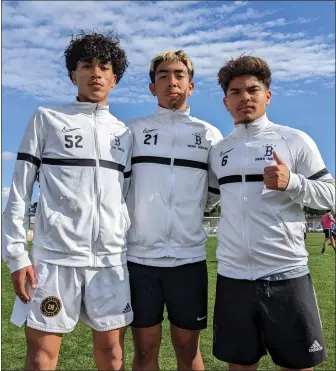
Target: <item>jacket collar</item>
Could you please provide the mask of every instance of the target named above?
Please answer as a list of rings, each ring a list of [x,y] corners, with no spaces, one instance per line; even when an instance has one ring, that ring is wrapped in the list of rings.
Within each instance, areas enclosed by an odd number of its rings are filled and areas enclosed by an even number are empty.
[[[158,105],[158,107],[156,113],[158,115],[171,115],[173,113],[177,115],[185,115],[189,116],[190,112],[190,107],[189,107],[185,110],[170,110],[162,107]]]
[[[109,112],[109,106],[107,105],[102,105],[97,103],[83,102],[79,102],[76,97],[72,103],[73,108],[78,112],[79,112],[87,114],[91,114],[95,112],[97,112],[97,114],[105,114]]]
[[[258,119],[248,124],[236,124],[234,125],[233,134],[237,136],[244,136],[248,133],[249,135],[253,135],[265,129],[270,123],[266,114],[266,113]]]

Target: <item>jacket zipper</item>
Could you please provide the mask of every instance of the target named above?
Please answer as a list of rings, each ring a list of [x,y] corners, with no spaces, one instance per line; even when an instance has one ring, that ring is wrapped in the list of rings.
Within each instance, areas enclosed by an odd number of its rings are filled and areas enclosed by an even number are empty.
[[[169,213],[168,218],[167,225],[169,240],[169,251],[171,248],[172,233],[173,227],[172,218],[171,216],[173,199],[174,185],[174,158],[175,152],[174,154],[175,144],[175,131],[174,118],[175,110],[172,110],[172,117],[171,122],[173,138],[172,139],[172,154],[170,167],[171,169],[172,180],[171,191],[169,197]],[[167,255],[167,257],[171,257],[170,250]]]
[[[93,266],[97,266],[97,247],[99,232],[99,209],[100,201],[99,178],[99,160],[100,156],[98,140],[97,127],[97,115],[99,107],[99,104],[97,104],[96,107],[94,114],[94,135],[95,143],[96,165],[95,188],[96,206],[95,204],[96,208],[94,215],[94,221],[93,236],[94,234],[92,251],[94,256],[94,262]]]
[[[242,212],[243,216],[243,244],[244,246],[247,250],[247,259],[249,270],[250,275],[250,279],[253,279],[253,273],[251,270],[251,255],[249,243],[248,228],[248,221],[246,217],[246,211],[245,213],[246,207],[245,201],[246,187],[245,176],[246,168],[248,160],[248,148],[247,143],[248,145],[248,124],[245,124],[245,136],[243,156],[243,161],[244,165],[242,171],[242,180],[243,198],[242,202],[243,202]]]

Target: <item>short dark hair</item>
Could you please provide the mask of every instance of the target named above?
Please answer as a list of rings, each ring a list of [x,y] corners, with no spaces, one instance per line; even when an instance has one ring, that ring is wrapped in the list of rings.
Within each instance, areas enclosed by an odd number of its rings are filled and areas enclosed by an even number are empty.
[[[116,83],[119,82],[128,66],[128,60],[125,51],[120,46],[119,39],[114,35],[113,31],[106,32],[105,34],[96,32],[88,33],[81,31],[78,35],[74,36],[65,50],[64,54],[69,77],[72,81],[71,73],[76,70],[78,61],[92,61],[93,57],[106,62],[110,62],[112,66],[114,74],[116,75]]]
[[[246,75],[250,75],[254,76],[261,82],[269,89],[271,82],[271,72],[267,62],[261,58],[250,56],[240,56],[239,58],[230,60],[219,70],[218,77],[218,82],[221,86],[226,96],[231,79],[238,77]]]

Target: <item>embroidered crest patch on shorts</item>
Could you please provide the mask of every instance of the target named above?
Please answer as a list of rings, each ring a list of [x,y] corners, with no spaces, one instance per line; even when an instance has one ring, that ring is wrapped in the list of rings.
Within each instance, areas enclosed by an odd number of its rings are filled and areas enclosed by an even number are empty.
[[[54,296],[50,296],[46,298],[41,302],[40,309],[42,314],[47,317],[52,317],[57,315],[60,311],[62,307],[62,305],[60,299]]]

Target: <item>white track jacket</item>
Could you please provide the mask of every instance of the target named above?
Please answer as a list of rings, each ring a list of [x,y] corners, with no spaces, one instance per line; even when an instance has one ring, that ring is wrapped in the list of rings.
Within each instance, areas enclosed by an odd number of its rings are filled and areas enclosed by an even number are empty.
[[[20,146],[15,167],[12,185],[6,209],[3,216],[2,239],[3,258],[12,272],[31,264],[27,251],[26,230],[28,226],[28,214],[34,183],[38,176],[40,188],[40,195],[36,213],[31,255],[40,260],[56,264],[75,267],[93,266],[102,267],[124,264],[126,259],[125,235],[130,223],[128,214],[122,191],[127,188],[126,180],[130,175],[130,158],[132,143],[132,134],[126,126],[109,113],[108,106],[75,101],[71,104],[38,109],[31,118]]]
[[[250,124],[236,124],[233,133],[226,137],[212,149],[210,156],[210,165],[218,180],[221,197],[221,215],[218,233],[218,244],[217,253],[219,274],[232,278],[253,280],[271,275],[288,271],[307,264],[307,253],[304,242],[305,217],[301,207],[306,206],[317,209],[333,209],[335,202],[335,185],[332,177],[327,170],[315,143],[308,135],[301,131],[289,127],[273,124],[265,115]],[[272,154],[274,150],[290,169],[290,179],[286,190],[282,192],[266,190],[263,181],[264,167],[276,164]]]
[[[130,213],[131,226],[127,236],[128,256],[152,259],[166,257],[181,259],[205,257],[205,244],[207,236],[202,224],[204,209],[211,209],[219,200],[219,194],[208,193],[208,157],[211,146],[223,138],[218,129],[207,123],[189,115],[190,110],[182,111],[174,111],[159,107],[154,115],[127,122],[134,135],[134,141],[132,159],[132,174],[130,187],[126,202]]]

